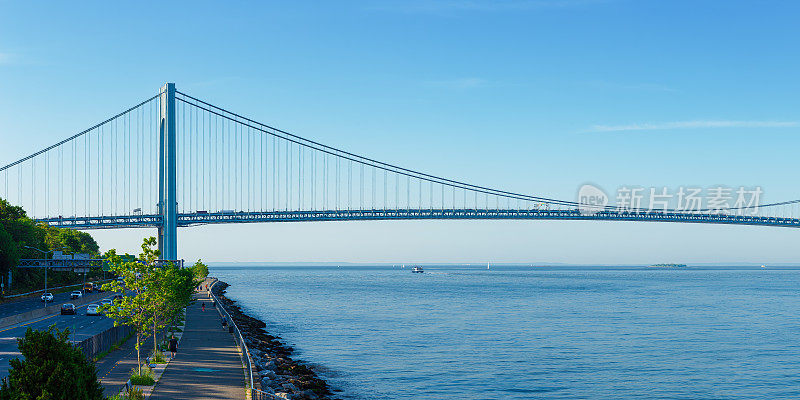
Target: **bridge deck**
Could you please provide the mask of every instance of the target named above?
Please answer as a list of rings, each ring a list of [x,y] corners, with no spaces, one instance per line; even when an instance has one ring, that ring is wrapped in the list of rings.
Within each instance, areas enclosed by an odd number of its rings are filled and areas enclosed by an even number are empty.
[[[567,220],[665,222],[747,225],[800,228],[800,219],[740,215],[679,213],[671,212],[605,211],[593,213],[585,213],[578,210],[548,210],[544,209],[530,210],[458,209],[398,209],[380,210],[331,210],[307,211],[204,212],[178,214],[178,227],[208,224],[272,222],[368,221],[373,220]],[[77,229],[87,229],[157,227],[163,222],[160,215],[129,215],[124,216],[70,217],[49,218],[39,220],[53,226]]]

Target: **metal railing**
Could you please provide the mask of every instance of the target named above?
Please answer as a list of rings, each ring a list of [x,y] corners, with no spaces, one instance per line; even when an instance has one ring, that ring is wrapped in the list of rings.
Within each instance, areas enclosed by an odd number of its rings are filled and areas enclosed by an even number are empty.
[[[240,354],[240,356],[245,373],[245,377],[247,381],[247,389],[250,399],[255,400],[286,400],[282,398],[255,388],[255,383],[253,375],[253,361],[248,347],[239,329],[234,320],[224,306],[213,292],[213,287],[219,280],[215,279],[208,288],[209,294],[213,300],[215,308],[228,326],[231,331]]]

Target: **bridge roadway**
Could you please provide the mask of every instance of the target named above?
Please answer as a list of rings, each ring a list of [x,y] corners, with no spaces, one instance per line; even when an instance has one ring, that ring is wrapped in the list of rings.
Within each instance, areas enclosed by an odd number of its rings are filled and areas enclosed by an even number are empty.
[[[398,220],[564,220],[607,221],[673,222],[782,227],[800,228],[800,219],[722,214],[709,214],[674,212],[638,211],[604,211],[593,213],[584,213],[576,209],[558,210],[543,209],[519,210],[489,209],[377,209],[375,210],[334,210],[300,211],[199,212],[178,214],[178,226],[183,227],[196,225],[228,223],[343,221]],[[139,227],[160,227],[163,219],[159,214],[141,215],[48,218],[39,220],[52,226],[76,229],[93,229]]]
[[[86,316],[86,305],[77,308],[77,315],[61,315],[57,314],[39,318],[8,327],[0,329],[0,378],[5,378],[8,374],[10,359],[19,357],[16,339],[23,336],[28,328],[43,330],[54,324],[60,329],[70,328],[70,339],[77,343],[112,327],[114,321],[104,316]],[[114,293],[109,293],[105,298],[110,298]]]

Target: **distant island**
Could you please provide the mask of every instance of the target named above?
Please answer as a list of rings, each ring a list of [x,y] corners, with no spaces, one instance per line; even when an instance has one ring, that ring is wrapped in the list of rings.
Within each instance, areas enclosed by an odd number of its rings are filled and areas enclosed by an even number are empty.
[[[684,268],[688,266],[685,264],[652,264],[654,265],[649,265],[649,267],[654,268]]]

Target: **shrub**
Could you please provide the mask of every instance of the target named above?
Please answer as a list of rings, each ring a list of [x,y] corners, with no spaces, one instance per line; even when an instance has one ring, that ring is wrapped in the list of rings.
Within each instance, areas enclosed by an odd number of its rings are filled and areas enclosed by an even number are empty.
[[[127,400],[144,400],[145,398],[142,389],[141,389],[134,387],[130,387],[127,392],[126,395]]]
[[[160,364],[166,363],[166,361],[162,352],[160,351],[156,351],[153,355],[151,359],[153,363]]]
[[[65,400],[103,400],[103,390],[98,380],[94,364],[85,357],[83,353],[72,345],[68,340],[70,333],[68,329],[60,330],[53,325],[46,330],[34,330],[28,328],[23,338],[17,339],[18,347],[22,357],[10,361],[10,369],[7,378],[4,378],[0,387],[0,400],[32,399]]]
[[[130,378],[132,384],[137,385],[150,386],[155,384],[154,376],[152,370],[147,366],[143,366],[141,375],[138,374],[135,368],[132,370],[132,374]]]

